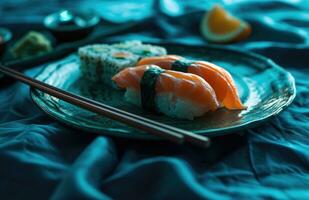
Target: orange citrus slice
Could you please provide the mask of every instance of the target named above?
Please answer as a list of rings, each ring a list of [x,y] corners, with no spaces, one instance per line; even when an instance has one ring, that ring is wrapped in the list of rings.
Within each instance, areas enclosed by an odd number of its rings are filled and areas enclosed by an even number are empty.
[[[249,36],[251,32],[251,26],[246,22],[231,15],[220,6],[216,5],[210,11],[206,13],[201,22],[201,32],[204,37],[208,40],[212,42],[222,43],[226,43],[241,40]]]

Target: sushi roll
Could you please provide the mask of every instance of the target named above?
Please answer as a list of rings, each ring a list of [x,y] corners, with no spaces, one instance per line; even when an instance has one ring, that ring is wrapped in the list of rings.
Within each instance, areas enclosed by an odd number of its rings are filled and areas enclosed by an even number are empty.
[[[78,52],[80,60],[80,68],[83,76],[92,81],[99,82],[112,86],[111,77],[126,67],[130,67],[135,66],[139,59],[149,56],[159,56],[167,54],[164,48],[158,46],[148,45],[143,44],[139,41],[127,41],[129,42],[117,43],[112,45],[102,44],[98,44],[90,45],[79,48]]]
[[[131,41],[127,41],[127,42],[113,44],[112,47],[119,50],[124,50],[129,51],[134,54],[140,56],[140,58],[147,57],[159,56],[166,55],[166,53],[167,53],[165,48],[148,44],[143,44],[141,41],[135,40]]]
[[[195,74],[201,77],[209,83],[215,91],[220,106],[232,110],[240,110],[246,108],[242,103],[238,94],[237,89],[232,77],[229,72],[222,68],[212,63],[204,61],[195,61],[187,60],[180,56],[174,55],[165,55],[165,56],[142,58],[136,65],[142,65],[153,64],[158,66],[164,69],[185,72]]]
[[[208,111],[213,111],[217,109],[219,105],[217,101],[216,95],[212,87],[203,79],[197,75],[168,70],[164,70],[155,65],[142,65],[142,66],[126,68],[114,76],[112,79],[119,88],[126,89],[125,99],[129,102],[150,111],[153,111],[164,114],[171,117],[191,120],[195,117],[201,116]]]

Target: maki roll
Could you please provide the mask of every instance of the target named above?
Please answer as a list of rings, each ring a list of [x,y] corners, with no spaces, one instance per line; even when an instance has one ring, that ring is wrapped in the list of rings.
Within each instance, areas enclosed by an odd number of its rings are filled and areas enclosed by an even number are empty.
[[[165,56],[142,58],[136,65],[142,65],[153,64],[158,66],[164,69],[178,71],[195,74],[201,77],[205,80],[211,85],[215,92],[220,106],[223,106],[228,109],[233,110],[245,109],[246,108],[242,103],[238,94],[236,86],[232,77],[229,72],[222,68],[212,63],[204,61],[197,61],[187,60],[181,56],[173,55],[165,55]]]
[[[139,41],[127,41],[127,42],[112,44],[113,45],[102,44],[98,44],[90,45],[79,48],[78,52],[80,59],[80,66],[83,76],[92,81],[99,82],[109,85],[112,85],[111,77],[123,69],[127,67],[131,67],[135,66],[139,59],[150,56],[158,56],[165,55],[166,51],[164,48],[157,46],[143,44]]]
[[[165,115],[176,118],[187,119],[193,119],[194,117],[201,116],[209,110],[215,111],[219,105],[217,101],[216,95],[212,87],[203,79],[197,75],[168,70],[164,70],[155,65],[142,65],[142,66],[126,68],[114,76],[112,79],[119,88],[126,89],[125,98],[128,102],[142,107],[147,110],[165,114]]]

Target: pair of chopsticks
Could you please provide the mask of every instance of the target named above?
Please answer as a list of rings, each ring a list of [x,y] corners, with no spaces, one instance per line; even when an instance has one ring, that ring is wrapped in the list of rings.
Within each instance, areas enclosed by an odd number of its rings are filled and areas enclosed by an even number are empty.
[[[204,136],[199,135],[171,126],[136,115],[90,99],[68,92],[47,84],[41,81],[28,77],[17,71],[4,66],[0,65],[0,72],[6,75],[22,82],[30,86],[43,92],[67,102],[98,114],[126,124],[167,140],[180,144],[187,142],[201,147],[208,147],[210,143],[209,138]]]

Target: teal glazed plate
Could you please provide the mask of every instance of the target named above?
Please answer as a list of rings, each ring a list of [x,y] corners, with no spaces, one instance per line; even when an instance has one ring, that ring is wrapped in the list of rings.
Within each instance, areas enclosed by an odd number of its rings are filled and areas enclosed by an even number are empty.
[[[169,117],[148,112],[141,109],[128,103],[124,99],[124,92],[109,88],[104,85],[99,85],[88,81],[83,78],[79,69],[79,60],[77,55],[73,54],[63,59],[47,64],[42,71],[38,74],[36,78],[46,83],[70,92],[87,97],[124,110],[170,125],[200,134],[210,136],[214,136],[236,132],[253,127],[263,122],[273,116],[279,113],[293,101],[296,93],[294,79],[292,75],[277,65],[271,60],[256,54],[248,53],[222,47],[208,45],[206,46],[194,46],[175,44],[166,44],[159,44],[165,47],[169,54],[175,54],[183,56],[187,58],[198,60],[206,60],[214,63],[224,68],[231,73],[236,83],[242,102],[249,108],[241,111],[231,111],[221,108],[214,112],[207,113],[202,117],[197,118],[191,121],[175,119]],[[147,139],[159,139],[156,137],[123,124],[72,105],[56,98],[34,89],[31,89],[31,96],[34,102],[46,113],[56,119],[70,126],[90,132],[106,135],[130,138]]]

